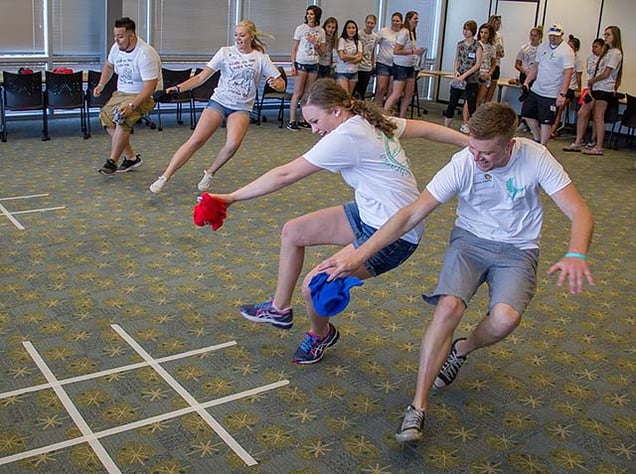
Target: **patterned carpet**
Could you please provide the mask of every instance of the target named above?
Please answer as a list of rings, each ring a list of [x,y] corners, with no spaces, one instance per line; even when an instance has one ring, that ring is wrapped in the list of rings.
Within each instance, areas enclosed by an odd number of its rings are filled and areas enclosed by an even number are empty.
[[[349,308],[333,320],[342,337],[317,366],[295,366],[289,360],[308,326],[297,291],[295,327],[287,332],[245,321],[238,313],[239,304],[263,301],[275,290],[280,227],[289,217],[350,200],[353,194],[338,176],[324,171],[272,196],[233,206],[225,225],[217,232],[193,226],[191,215],[200,174],[224,139],[223,130],[155,197],[147,189],[191,130],[166,118],[163,132],[138,126],[132,142],[146,162],[139,170],[109,178],[97,175],[111,144],[93,117],[93,138],[83,141],[76,120],[52,120],[50,142],[40,142],[37,122],[11,121],[8,142],[0,144],[0,202],[25,230],[0,214],[0,363],[0,473],[33,472],[217,473],[236,472],[283,473],[630,473],[636,464],[635,364],[635,149],[610,150],[601,158],[559,152],[569,137],[550,144],[592,209],[597,222],[590,262],[598,285],[573,298],[546,276],[547,268],[566,251],[570,224],[547,197],[538,292],[518,329],[502,343],[471,355],[455,383],[433,397],[422,443],[399,446],[392,435],[413,393],[420,337],[433,311],[419,295],[434,288],[454,216],[453,203],[443,206],[430,218],[421,248],[402,268],[356,288]],[[272,116],[263,126],[252,125],[241,151],[219,175],[214,189],[227,192],[307,149],[317,138],[306,131],[294,133],[278,128]],[[421,188],[449,158],[453,148],[418,140],[404,142]],[[465,335],[482,318],[487,294],[479,292],[457,331]],[[333,248],[319,247],[307,252],[306,269],[332,253]],[[439,120],[436,105],[428,117]]]

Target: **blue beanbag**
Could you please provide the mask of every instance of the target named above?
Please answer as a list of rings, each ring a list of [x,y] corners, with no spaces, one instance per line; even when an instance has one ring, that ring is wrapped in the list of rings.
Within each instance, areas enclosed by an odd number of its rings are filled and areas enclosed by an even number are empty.
[[[349,291],[352,287],[364,285],[360,278],[349,276],[351,277],[340,278],[327,282],[328,274],[324,272],[315,275],[309,283],[312,301],[316,312],[321,316],[329,317],[334,316],[343,311],[349,303],[350,299]]]

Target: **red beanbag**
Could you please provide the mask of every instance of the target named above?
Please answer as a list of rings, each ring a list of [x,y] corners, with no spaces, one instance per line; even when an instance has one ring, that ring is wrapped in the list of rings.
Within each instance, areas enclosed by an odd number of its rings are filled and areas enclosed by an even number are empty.
[[[218,230],[223,224],[223,222],[227,216],[227,208],[225,202],[217,198],[213,198],[209,193],[203,193],[198,199],[198,204],[193,207],[193,218],[195,225],[199,226],[210,225],[214,231]]]

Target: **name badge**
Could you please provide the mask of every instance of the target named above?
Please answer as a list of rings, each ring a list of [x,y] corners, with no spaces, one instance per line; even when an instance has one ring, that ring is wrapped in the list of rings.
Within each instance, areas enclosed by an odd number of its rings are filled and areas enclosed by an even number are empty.
[[[470,52],[468,55],[469,60],[470,59],[474,59],[476,58],[476,54],[474,52]]]

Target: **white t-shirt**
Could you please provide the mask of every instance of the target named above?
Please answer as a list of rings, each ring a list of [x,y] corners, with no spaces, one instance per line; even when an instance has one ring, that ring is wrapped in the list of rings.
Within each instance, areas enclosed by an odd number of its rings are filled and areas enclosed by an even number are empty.
[[[493,43],[495,47],[496,52],[503,53],[504,51],[504,41],[503,36],[500,32],[495,32],[495,37]],[[501,62],[502,57],[495,56],[496,58],[496,65],[499,66]]]
[[[583,71],[581,58],[579,57],[578,53],[575,52],[575,63],[573,72],[571,78],[570,82],[569,89],[576,90],[574,91],[578,90],[578,83],[577,76],[578,78],[578,73]]]
[[[221,71],[218,85],[211,98],[222,105],[230,109],[251,111],[255,103],[258,87],[261,77],[270,77],[278,78],[281,74],[267,55],[255,50],[248,54],[241,53],[235,45],[221,48],[207,64],[208,68]]]
[[[587,57],[586,64],[586,70],[588,77],[588,79],[594,76],[596,71],[596,66],[598,62],[599,58],[599,57],[594,54],[591,54],[591,55]]]
[[[393,62],[395,44],[397,32],[393,31],[390,27],[383,27],[378,34],[378,41],[379,47],[376,62],[388,66],[392,66]]]
[[[378,34],[372,31],[369,35],[362,29],[359,33],[359,39],[362,46],[363,55],[362,60],[358,65],[358,71],[371,71],[373,68],[372,59],[372,55],[377,43],[378,39]]]
[[[346,55],[355,55],[362,50],[362,46],[360,42],[356,42],[352,40],[341,38],[339,38],[338,43],[337,50],[339,51],[343,50]],[[336,72],[341,73],[356,73],[358,70],[358,63],[356,63],[345,61],[338,56],[336,66]]]
[[[413,50],[417,48],[415,40],[411,39],[411,35],[408,29],[404,28],[396,34],[396,38],[395,43],[403,46],[407,50]],[[407,55],[393,55],[393,64],[405,67],[413,67],[417,64],[418,60],[418,56],[415,54],[411,54]]]
[[[496,53],[495,46],[490,43],[484,43],[480,41],[478,42],[482,47],[483,51],[482,56],[482,62],[480,66],[480,73],[488,73],[491,69],[492,59],[496,57]]]
[[[607,67],[611,68],[611,72],[608,77],[592,85],[592,90],[599,91],[603,91],[613,93],[615,92],[617,77],[622,64],[622,52],[617,48],[613,48],[608,50],[606,54],[599,59],[599,65],[597,75],[603,72]]]
[[[403,207],[415,201],[419,195],[416,180],[410,169],[409,161],[399,140],[406,126],[406,119],[392,118],[397,126],[394,137],[389,138],[362,117],[356,115],[343,123],[320,140],[317,144],[304,154],[304,158],[314,165],[332,172],[340,172],[344,181],[354,189],[355,199],[363,222],[377,230],[391,217]],[[419,241],[425,225],[421,223],[400,238],[415,244]]]
[[[556,98],[561,91],[565,69],[573,69],[575,62],[573,49],[564,40],[554,50],[548,41],[539,45],[537,51],[536,60],[538,64],[537,77],[531,88],[538,95],[549,98]]]
[[[306,24],[301,24],[296,29],[293,36],[293,39],[299,41],[295,59],[298,63],[307,65],[318,64],[320,56],[319,51],[316,46],[306,39],[311,36],[319,40],[316,42],[323,45],[326,41],[326,35],[324,29],[318,25],[311,27]]]
[[[140,38],[137,38],[137,44],[132,52],[121,51],[115,42],[109,51],[108,60],[114,67],[114,72],[118,75],[117,90],[124,93],[131,94],[138,94],[143,88],[143,82],[150,80],[159,79],[155,90],[163,90],[163,84],[161,70],[161,61],[159,56],[155,49]]]
[[[534,46],[528,42],[521,47],[516,57],[516,60],[520,60],[522,64],[523,69],[527,71],[535,62],[536,55],[538,46]]]
[[[437,201],[444,203],[456,195],[458,199],[456,226],[466,230],[481,238],[511,244],[521,249],[538,248],[543,216],[539,187],[543,189],[548,195],[552,195],[569,185],[571,180],[560,164],[546,148],[526,138],[516,138],[509,163],[504,167],[485,172],[478,168],[470,151],[466,148],[455,154],[447,165],[435,175],[426,188]]]

